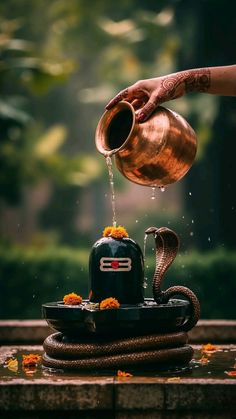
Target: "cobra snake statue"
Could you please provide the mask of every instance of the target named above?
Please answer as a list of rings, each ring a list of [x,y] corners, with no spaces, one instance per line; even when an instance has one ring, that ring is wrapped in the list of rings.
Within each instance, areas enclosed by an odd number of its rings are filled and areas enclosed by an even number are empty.
[[[189,288],[182,286],[173,286],[164,291],[161,291],[161,283],[165,273],[174,260],[179,250],[179,239],[176,233],[168,228],[164,227],[159,228],[153,227],[149,227],[145,232],[146,235],[153,234],[155,239],[156,249],[156,266],[154,274],[152,287],[153,291],[153,297],[157,304],[166,304],[172,296],[180,295],[184,296],[190,303],[190,316],[186,323],[181,326],[181,331],[188,331],[193,328],[199,319],[200,315],[200,305],[197,297]]]
[[[48,367],[72,370],[83,370],[107,368],[120,368],[127,365],[130,367],[140,365],[181,365],[186,364],[192,359],[193,353],[192,347],[187,344],[188,337],[186,332],[190,330],[198,321],[200,314],[200,307],[198,299],[191,290],[183,286],[173,286],[164,291],[161,290],[161,284],[166,271],[176,257],[179,247],[179,240],[177,235],[171,230],[165,227],[160,228],[150,227],[145,232],[146,235],[154,234],[156,249],[156,266],[153,279],[153,295],[154,299],[157,304],[167,304],[171,297],[178,295],[184,296],[190,303],[190,315],[187,321],[178,327],[178,330],[172,333],[158,334],[154,334],[142,336],[132,336],[128,338],[120,338],[114,339],[93,337],[81,338],[74,342],[66,342],[61,333],[55,333],[47,337],[44,342],[45,353],[43,356],[43,364]]]

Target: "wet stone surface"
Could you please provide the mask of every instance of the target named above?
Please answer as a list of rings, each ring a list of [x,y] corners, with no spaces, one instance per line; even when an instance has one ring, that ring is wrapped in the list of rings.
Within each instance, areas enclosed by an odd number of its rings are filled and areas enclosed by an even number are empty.
[[[216,350],[203,352],[202,346],[194,345],[194,357],[188,367],[165,370],[155,369],[155,366],[141,370],[140,368],[132,370],[128,368],[124,369],[132,374],[131,380],[140,377],[149,379],[155,378],[164,382],[176,382],[182,379],[211,379],[223,380],[231,378],[236,381],[236,373],[234,374],[236,370],[236,345],[216,345]],[[107,370],[86,372],[65,372],[61,370],[46,368],[40,365],[34,368],[24,369],[22,365],[22,356],[31,353],[42,355],[43,351],[42,346],[2,346],[0,349],[0,378],[1,382],[6,381],[10,381],[14,382],[16,379],[35,380],[44,379],[50,382],[72,380],[82,378],[90,381],[96,378],[117,378],[117,371]],[[10,358],[17,360],[18,364],[11,368],[7,362]]]
[[[22,356],[30,353],[43,354],[42,346],[4,346],[0,348],[0,412],[27,411],[78,411],[98,411],[110,412],[107,417],[113,418],[113,412],[123,412],[123,416],[119,413],[120,417],[125,417],[135,411],[137,415],[131,417],[160,417],[153,412],[181,412],[192,412],[188,418],[197,417],[236,418],[236,376],[232,374],[236,371],[236,345],[216,345],[216,351],[210,352],[202,352],[202,346],[194,346],[194,358],[189,367],[162,371],[153,368],[132,370],[126,367],[125,371],[131,373],[132,377],[117,377],[117,371],[94,371],[83,373],[48,369],[39,365],[34,368],[24,368],[22,364]],[[208,416],[193,416],[201,411],[209,411]],[[223,416],[222,409],[227,409],[228,416]],[[139,412],[145,412],[146,416],[138,416]],[[16,361],[9,364],[9,359]]]

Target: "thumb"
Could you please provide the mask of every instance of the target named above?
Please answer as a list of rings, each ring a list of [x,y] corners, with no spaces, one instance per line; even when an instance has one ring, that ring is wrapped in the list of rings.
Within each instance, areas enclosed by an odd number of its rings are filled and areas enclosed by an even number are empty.
[[[157,107],[158,105],[154,102],[150,98],[148,102],[144,105],[142,109],[138,112],[137,117],[138,122],[143,122],[147,120],[151,115]]]

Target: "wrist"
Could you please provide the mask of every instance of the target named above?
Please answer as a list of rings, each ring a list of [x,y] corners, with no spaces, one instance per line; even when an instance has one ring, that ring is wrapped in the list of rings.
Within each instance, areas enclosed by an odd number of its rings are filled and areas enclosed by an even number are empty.
[[[182,72],[183,74],[183,78],[185,86],[185,89],[186,93],[191,92],[208,92],[209,89],[211,85],[211,76],[210,69],[208,68],[201,68],[199,69],[193,69]]]

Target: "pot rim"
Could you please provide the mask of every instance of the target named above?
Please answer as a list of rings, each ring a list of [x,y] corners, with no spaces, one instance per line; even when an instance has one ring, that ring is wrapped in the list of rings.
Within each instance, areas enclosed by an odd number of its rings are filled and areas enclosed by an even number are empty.
[[[124,149],[134,131],[135,126],[136,122],[136,116],[135,111],[132,105],[128,102],[124,101],[120,101],[111,109],[104,112],[99,121],[96,129],[95,136],[95,140],[96,146],[99,152],[107,157],[112,155]],[[121,146],[113,149],[105,148],[104,146],[106,143],[105,139],[107,130],[111,122],[116,115],[123,109],[128,109],[131,111],[132,119],[132,125],[130,129],[129,133],[127,137]]]

